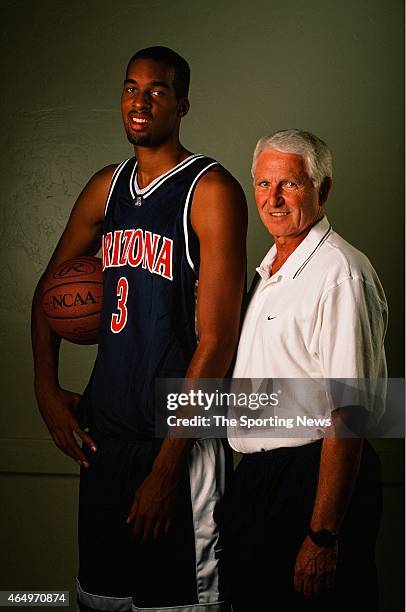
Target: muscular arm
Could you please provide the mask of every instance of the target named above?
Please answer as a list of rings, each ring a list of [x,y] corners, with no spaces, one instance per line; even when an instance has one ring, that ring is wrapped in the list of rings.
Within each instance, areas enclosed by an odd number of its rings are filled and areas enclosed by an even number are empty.
[[[242,189],[232,176],[219,168],[207,173],[199,182],[194,195],[191,213],[191,222],[200,242],[200,264],[197,300],[197,324],[199,336],[199,343],[188,368],[186,377],[193,378],[221,377],[226,374],[234,354],[238,338],[241,305],[245,283],[246,263],[246,253],[245,246],[247,219],[246,201]],[[170,437],[165,440],[155,461],[151,473],[137,493],[128,519],[128,523],[138,516],[133,533],[137,538],[143,534],[144,541],[169,527],[169,507],[172,503],[182,466],[194,441]],[[168,512],[163,512],[167,502]]]
[[[101,228],[104,215],[104,208],[111,179],[115,166],[108,166],[93,176],[78,198],[73,208],[68,222],[48,265],[35,290],[32,307],[32,321],[31,325],[35,380],[35,391],[39,409],[56,445],[67,454],[80,463],[86,464],[85,456],[76,442],[72,432],[80,436],[89,446],[94,447],[93,441],[80,429],[73,412],[80,399],[79,395],[60,388],[58,377],[58,369],[60,338],[54,334],[49,327],[41,306],[41,296],[43,283],[46,276],[53,267],[66,260],[81,255],[94,255],[100,247]]]
[[[239,328],[242,298],[245,284],[246,264],[246,234],[247,216],[245,198],[240,186],[231,176],[220,170],[213,170],[200,180],[196,191],[191,212],[191,220],[200,242],[200,267],[197,300],[197,324],[199,336],[199,343],[189,366],[186,376],[197,378],[220,377],[225,375],[230,365],[237,344]]]

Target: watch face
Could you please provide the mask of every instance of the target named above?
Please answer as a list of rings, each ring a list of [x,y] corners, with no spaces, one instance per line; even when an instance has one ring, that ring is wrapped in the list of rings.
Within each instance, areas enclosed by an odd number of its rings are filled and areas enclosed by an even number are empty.
[[[338,538],[338,534],[327,530],[321,530],[314,532],[310,529],[309,535],[313,542],[317,545],[321,547],[327,547],[331,548],[335,546]]]

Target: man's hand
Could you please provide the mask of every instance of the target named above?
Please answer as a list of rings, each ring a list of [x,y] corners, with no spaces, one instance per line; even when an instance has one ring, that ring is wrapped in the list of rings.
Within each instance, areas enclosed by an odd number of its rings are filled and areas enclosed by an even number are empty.
[[[96,452],[96,446],[94,442],[80,427],[74,415],[74,413],[81,398],[78,394],[59,388],[51,390],[43,391],[35,390],[40,412],[57,447],[84,467],[89,467],[89,464],[82,450],[75,439],[75,433],[86,444],[90,447],[93,452]]]
[[[177,507],[180,502],[179,493],[180,489],[179,484],[179,479],[153,470],[147,477],[138,489],[135,495],[127,523],[133,523],[132,537],[144,543],[152,540],[156,540],[163,535],[167,534],[175,517]]]
[[[326,589],[333,589],[338,556],[337,545],[332,548],[326,548],[317,546],[309,537],[306,537],[296,559],[294,582],[295,590],[303,593],[306,598],[317,594]]]

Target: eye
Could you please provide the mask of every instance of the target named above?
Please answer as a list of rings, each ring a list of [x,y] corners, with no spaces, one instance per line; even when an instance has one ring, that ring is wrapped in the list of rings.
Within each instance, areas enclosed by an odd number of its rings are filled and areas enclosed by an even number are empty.
[[[160,97],[165,95],[163,91],[158,89],[152,89],[154,90],[150,90],[150,94],[156,97]]]
[[[262,180],[257,183],[257,187],[264,188],[270,187],[269,186],[269,181],[265,180]]]
[[[127,87],[126,86],[125,91],[131,94],[135,92],[135,87]]]
[[[293,181],[285,180],[287,181],[283,181],[282,185],[282,189],[290,191],[295,190],[298,188],[298,184]]]

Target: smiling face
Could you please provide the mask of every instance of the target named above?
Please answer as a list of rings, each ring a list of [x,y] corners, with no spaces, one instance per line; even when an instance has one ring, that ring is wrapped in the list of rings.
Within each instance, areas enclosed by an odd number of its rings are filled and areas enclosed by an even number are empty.
[[[311,228],[324,214],[324,204],[328,193],[323,197],[323,189],[315,187],[308,174],[305,159],[300,155],[289,153],[285,153],[270,149],[265,149],[260,154],[257,160],[254,177],[254,189],[256,204],[261,220],[274,239],[303,239]]]
[[[129,140],[132,144],[137,146],[156,147],[172,140],[178,140],[179,127],[181,118],[187,113],[189,107],[188,102],[185,98],[178,101],[173,83],[174,69],[164,63],[149,59],[135,59],[128,67],[121,100],[121,107],[124,126]]]

